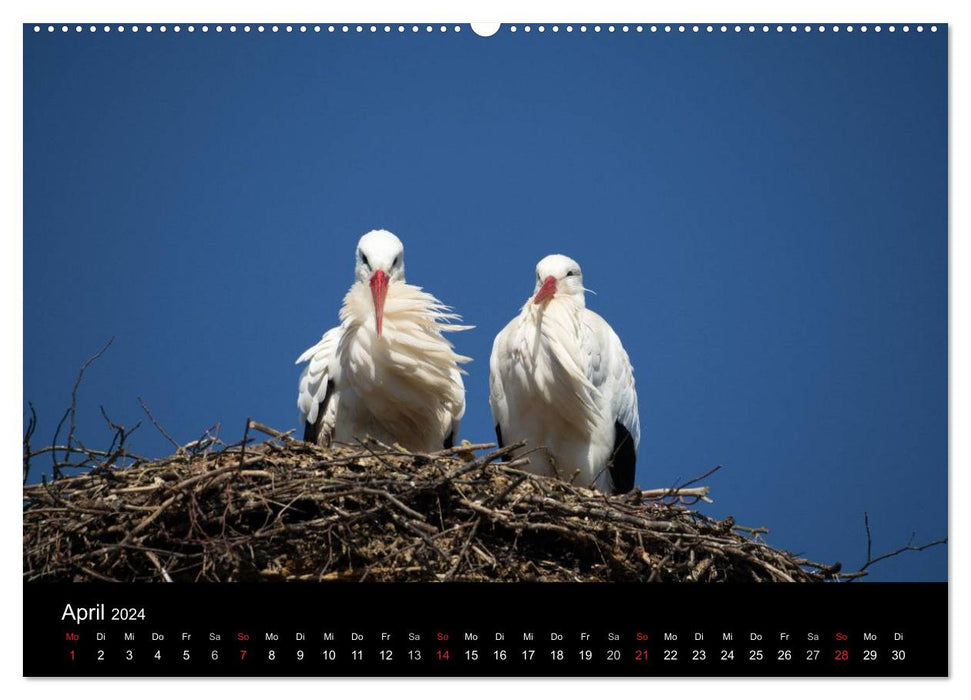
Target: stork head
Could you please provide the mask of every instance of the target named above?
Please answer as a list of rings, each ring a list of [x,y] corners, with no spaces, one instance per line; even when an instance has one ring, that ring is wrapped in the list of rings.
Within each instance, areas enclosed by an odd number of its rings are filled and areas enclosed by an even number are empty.
[[[569,257],[559,254],[552,254],[540,260],[536,267],[536,285],[534,291],[533,304],[544,305],[555,297],[568,297],[584,306],[584,289],[582,281],[582,274],[579,264]]]
[[[404,257],[403,244],[397,236],[387,230],[374,230],[361,237],[356,250],[355,273],[356,280],[370,286],[375,310],[375,322],[377,334],[381,336],[384,305],[390,281],[404,281]]]

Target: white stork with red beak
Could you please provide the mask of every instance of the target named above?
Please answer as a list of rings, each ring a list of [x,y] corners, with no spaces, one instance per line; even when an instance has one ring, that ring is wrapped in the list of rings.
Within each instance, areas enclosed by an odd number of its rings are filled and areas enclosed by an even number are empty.
[[[428,292],[405,282],[403,243],[390,231],[376,230],[365,234],[357,244],[355,264],[355,281],[345,297],[340,313],[341,324],[325,333],[319,342],[299,356],[297,363],[310,362],[300,377],[298,401],[304,424],[304,440],[327,446],[333,441],[350,442],[367,437],[415,451],[430,452],[453,446],[465,408],[464,386],[459,365],[471,359],[457,354],[442,333],[472,328],[451,323],[460,318]]]
[[[535,293],[495,339],[490,362],[490,402],[499,445],[528,441],[522,453],[528,453],[529,471],[559,478],[606,493],[625,493],[633,487],[640,433],[637,398],[631,364],[618,336],[603,318],[586,308],[581,270],[577,262],[563,255],[548,255],[537,264]]]

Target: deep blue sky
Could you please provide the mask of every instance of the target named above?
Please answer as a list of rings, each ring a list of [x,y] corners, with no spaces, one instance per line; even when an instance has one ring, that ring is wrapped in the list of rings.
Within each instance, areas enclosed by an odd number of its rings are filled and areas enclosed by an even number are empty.
[[[81,391],[79,435],[91,446],[110,440],[97,406],[127,425],[143,419],[138,395],[181,443],[220,421],[224,439],[239,439],[247,415],[284,429],[297,426],[295,357],[336,323],[340,301],[350,282],[356,238],[371,228],[388,227],[405,241],[408,278],[455,307],[476,330],[454,336],[460,352],[470,355],[464,439],[491,441],[487,380],[492,339],[533,289],[533,265],[545,254],[562,251],[582,263],[591,307],[615,326],[632,359],[639,393],[642,435],[637,484],[664,487],[719,465],[707,513],[771,528],[771,543],[854,568],[865,556],[864,510],[870,513],[876,551],[947,535],[947,190],[946,31],[918,33],[567,34],[506,32],[485,40],[464,29],[460,34],[116,33],[24,33],[24,398],[33,401],[41,418],[37,442],[50,441],[80,364],[113,335],[116,343],[87,374]],[[945,547],[879,563],[870,580],[944,580]],[[172,449],[148,422],[133,437],[135,450],[156,457]]]

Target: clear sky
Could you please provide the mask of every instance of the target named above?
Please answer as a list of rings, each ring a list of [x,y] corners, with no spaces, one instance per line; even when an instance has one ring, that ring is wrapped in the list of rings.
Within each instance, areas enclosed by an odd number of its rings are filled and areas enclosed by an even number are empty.
[[[240,439],[247,416],[284,429],[297,426],[295,358],[333,324],[352,275],[354,243],[367,229],[389,228],[405,242],[408,278],[456,308],[477,329],[454,336],[459,351],[471,356],[462,437],[476,442],[494,439],[488,404],[488,359],[493,338],[532,291],[535,262],[550,252],[569,254],[582,264],[589,305],[619,333],[635,367],[642,429],[637,485],[665,487],[723,465],[707,482],[715,501],[705,512],[771,528],[772,544],[854,569],[865,557],[864,511],[869,511],[876,552],[947,535],[947,28],[935,33],[567,33],[474,35],[465,26],[459,34],[172,33],[24,33],[24,395],[39,411],[38,444],[51,440],[80,364],[112,336],[115,344],[87,374],[81,390],[79,434],[88,445],[110,442],[98,405],[120,424],[143,420],[138,395],[177,441],[188,442],[219,421],[224,439]],[[938,548],[877,564],[870,580],[945,580],[947,549]],[[172,449],[147,421],[133,437],[133,449],[151,457]]]

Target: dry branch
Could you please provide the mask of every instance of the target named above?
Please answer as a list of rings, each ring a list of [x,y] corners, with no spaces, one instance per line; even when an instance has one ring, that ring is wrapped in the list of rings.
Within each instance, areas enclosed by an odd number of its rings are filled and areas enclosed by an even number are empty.
[[[247,421],[247,439],[225,447],[210,431],[171,456],[122,468],[116,464],[118,449],[98,453],[73,445],[88,473],[24,487],[24,580],[209,581],[267,580],[638,581],[822,581],[866,574],[839,574],[839,566],[819,564],[769,546],[761,537],[766,529],[737,526],[733,519],[715,520],[692,508],[709,495],[704,485],[642,490],[614,497],[521,471],[524,461],[498,461],[519,446],[463,445],[431,455],[414,454],[374,442],[324,449],[254,421]],[[262,444],[248,439],[250,429],[273,437]],[[128,433],[110,422],[122,444]]]

